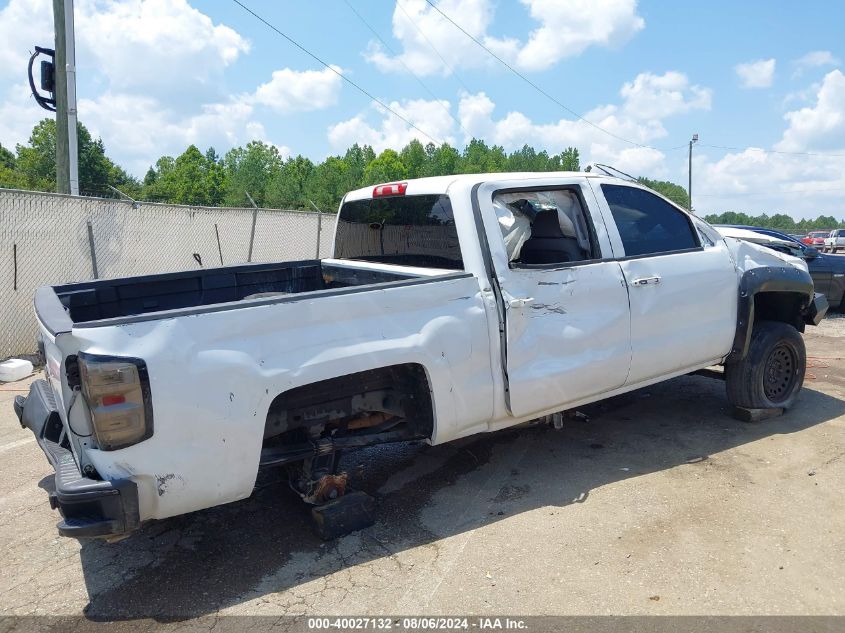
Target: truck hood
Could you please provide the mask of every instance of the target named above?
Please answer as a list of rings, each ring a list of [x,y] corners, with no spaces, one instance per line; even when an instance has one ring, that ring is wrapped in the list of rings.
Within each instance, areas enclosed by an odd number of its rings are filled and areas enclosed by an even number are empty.
[[[803,259],[773,250],[770,248],[741,239],[725,236],[724,239],[733,257],[738,270],[744,272],[757,267],[781,267],[787,264],[808,274],[808,265]]]

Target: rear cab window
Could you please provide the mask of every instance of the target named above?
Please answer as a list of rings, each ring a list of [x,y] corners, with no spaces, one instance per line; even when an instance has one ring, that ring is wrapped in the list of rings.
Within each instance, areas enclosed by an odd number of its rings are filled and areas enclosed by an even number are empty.
[[[410,266],[463,271],[464,267],[450,199],[444,194],[396,196],[363,199],[345,202],[341,208],[338,219],[335,240],[335,258],[368,261]]]

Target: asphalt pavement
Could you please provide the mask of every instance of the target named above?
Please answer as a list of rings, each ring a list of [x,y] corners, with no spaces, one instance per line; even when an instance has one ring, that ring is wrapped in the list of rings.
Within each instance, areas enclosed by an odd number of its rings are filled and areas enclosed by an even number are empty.
[[[845,318],[836,315],[805,335],[811,359],[806,384],[797,406],[783,416],[756,424],[733,420],[721,381],[699,376],[683,377],[585,408],[589,422],[575,421],[559,431],[545,427],[514,429],[436,447],[419,443],[362,451],[344,458],[357,486],[378,499],[378,522],[370,528],[325,544],[312,533],[308,509],[290,492],[281,473],[264,473],[249,500],[151,524],[120,543],[79,542],[56,535],[57,516],[38,485],[53,472],[29,432],[20,428],[10,406],[14,396],[27,390],[27,381],[0,386],[0,615],[83,615],[91,619],[186,618],[230,614],[547,614],[845,614]]]

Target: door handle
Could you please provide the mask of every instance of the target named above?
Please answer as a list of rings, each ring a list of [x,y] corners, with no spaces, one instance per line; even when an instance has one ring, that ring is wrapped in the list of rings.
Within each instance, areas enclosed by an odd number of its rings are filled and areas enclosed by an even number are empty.
[[[632,285],[637,286],[656,285],[661,282],[661,277],[657,276],[647,277],[634,279],[632,282]]]
[[[513,298],[508,301],[509,308],[514,309],[521,308],[527,306],[534,302],[534,297],[526,297],[524,298]]]

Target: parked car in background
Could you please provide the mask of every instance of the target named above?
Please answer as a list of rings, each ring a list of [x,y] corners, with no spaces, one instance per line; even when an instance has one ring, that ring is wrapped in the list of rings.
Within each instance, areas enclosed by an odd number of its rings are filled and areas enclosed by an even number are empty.
[[[800,239],[803,244],[820,248],[824,245],[824,241],[829,235],[831,231],[810,231],[804,238]]]
[[[845,250],[845,229],[838,229],[831,231],[830,235],[825,239],[821,251],[824,252],[830,252],[835,254],[840,249]]]
[[[784,244],[763,240],[754,240],[749,236],[748,241],[753,241],[778,251],[802,257],[807,264],[809,272],[813,280],[816,292],[826,295],[830,308],[845,312],[845,257],[836,257],[820,253],[815,247],[808,246],[801,241],[787,234],[771,229],[741,225],[713,225],[719,232],[726,236],[726,229],[744,230],[781,240]]]

